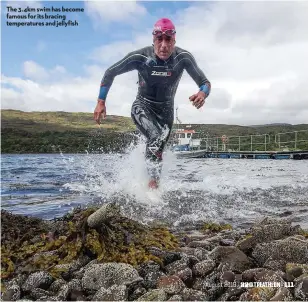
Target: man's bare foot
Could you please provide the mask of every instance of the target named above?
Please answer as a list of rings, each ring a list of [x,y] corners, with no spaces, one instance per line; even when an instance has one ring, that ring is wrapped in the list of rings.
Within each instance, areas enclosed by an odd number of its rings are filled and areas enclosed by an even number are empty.
[[[155,179],[151,179],[149,182],[148,187],[152,189],[157,189],[158,187],[158,183]]]

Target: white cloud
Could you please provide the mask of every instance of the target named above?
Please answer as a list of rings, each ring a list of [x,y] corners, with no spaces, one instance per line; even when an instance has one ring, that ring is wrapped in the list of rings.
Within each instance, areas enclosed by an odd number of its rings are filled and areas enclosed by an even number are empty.
[[[42,67],[36,63],[32,61],[28,61],[24,62],[23,70],[25,77],[30,79],[37,80],[46,80],[49,76],[47,71]]]
[[[276,122],[308,123],[308,93],[307,89],[308,71],[308,37],[306,33],[308,26],[308,7],[306,2],[271,2],[266,4],[257,2],[197,2],[187,9],[178,12],[173,20],[177,28],[177,45],[193,53],[199,65],[205,72],[212,84],[212,92],[204,107],[199,110],[191,106],[188,97],[197,91],[196,83],[184,72],[175,99],[175,107],[179,107],[180,120],[189,123],[209,123],[252,124]],[[106,69],[129,52],[152,43],[150,32],[146,30],[133,33],[133,38],[126,41],[119,41],[96,48],[89,53],[94,65],[84,65],[85,76],[72,76],[60,66],[47,70],[32,61],[25,63],[24,68],[28,80],[4,77],[8,85],[2,94],[2,104],[24,110],[42,110],[87,111],[93,112],[98,94],[100,81]],[[130,116],[130,108],[135,98],[137,90],[137,71],[116,77],[107,99],[107,113],[112,114]],[[142,9],[136,7],[140,4],[133,3],[123,6],[126,2],[121,3],[121,11],[118,2],[109,3],[86,2],[88,13],[96,15],[97,21],[126,21],[126,16],[131,16],[134,7],[139,14],[144,14]],[[11,91],[12,84],[18,92]],[[25,103],[14,101],[15,97]]]
[[[112,21],[116,21],[124,23],[132,23],[139,19],[137,18],[145,15],[147,11],[143,6],[135,1],[85,1],[85,11],[92,20],[97,25],[102,23],[105,24]]]
[[[61,80],[59,79],[65,79],[62,77],[67,76],[66,71],[66,70],[63,66],[57,65],[52,69],[51,70],[47,70],[42,66],[33,61],[25,61],[23,65],[23,72],[26,78],[36,81],[37,81],[38,84],[46,81],[53,82]]]

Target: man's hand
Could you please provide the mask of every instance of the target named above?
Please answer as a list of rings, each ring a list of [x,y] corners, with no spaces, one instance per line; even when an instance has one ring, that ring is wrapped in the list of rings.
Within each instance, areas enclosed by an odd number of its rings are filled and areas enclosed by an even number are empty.
[[[106,117],[106,110],[105,101],[100,99],[99,98],[94,112],[94,119],[99,125],[100,123],[102,115],[104,120]]]
[[[188,98],[192,102],[193,106],[194,106],[198,109],[202,107],[204,105],[206,96],[204,92],[203,91],[199,91],[199,92],[195,94]]]

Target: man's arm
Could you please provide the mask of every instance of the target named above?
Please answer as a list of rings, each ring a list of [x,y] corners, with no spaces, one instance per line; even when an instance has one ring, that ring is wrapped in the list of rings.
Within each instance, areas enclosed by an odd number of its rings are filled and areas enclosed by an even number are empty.
[[[191,53],[187,52],[185,52],[185,68],[188,73],[192,78],[198,86],[200,89],[200,91],[204,92],[205,96],[205,99],[210,94],[211,90],[211,84],[203,72],[199,67],[197,64],[195,59]]]
[[[107,69],[101,81],[98,99],[96,107],[94,111],[94,120],[100,125],[101,116],[106,117],[106,107],[105,102],[110,88],[116,76],[130,71],[136,69],[138,69],[141,64],[146,61],[147,57],[142,55],[142,51],[139,50],[132,52],[127,55],[121,60],[116,63]]]
[[[121,74],[137,69],[142,63],[146,61],[147,57],[142,54],[139,50],[127,54],[122,60],[121,60],[114,64],[106,70],[101,82],[100,88],[99,95],[98,99],[101,100],[105,101],[109,90],[113,82],[115,77]]]

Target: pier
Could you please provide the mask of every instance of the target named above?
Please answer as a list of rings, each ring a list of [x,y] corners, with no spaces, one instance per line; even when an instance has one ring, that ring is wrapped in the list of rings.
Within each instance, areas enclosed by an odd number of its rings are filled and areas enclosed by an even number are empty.
[[[241,136],[229,136],[223,135],[220,137],[212,137],[208,135],[201,134],[191,129],[178,129],[174,132],[175,138],[177,143],[173,145],[173,150],[177,157],[184,158],[215,158],[238,159],[273,159],[277,160],[281,159],[306,160],[308,159],[308,130],[301,130],[290,132],[271,134],[260,134]]]

